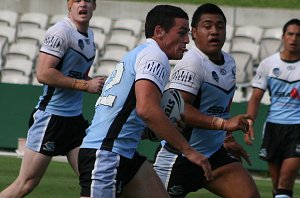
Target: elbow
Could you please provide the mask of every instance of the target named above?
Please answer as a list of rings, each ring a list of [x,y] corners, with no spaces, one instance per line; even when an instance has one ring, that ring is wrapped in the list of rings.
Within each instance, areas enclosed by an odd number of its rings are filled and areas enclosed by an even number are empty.
[[[36,77],[38,82],[42,84],[46,84],[46,75],[42,72],[38,70],[36,70]]]
[[[136,105],[136,112],[137,114],[143,121],[147,123],[149,119],[150,120],[151,119],[150,116],[150,111],[148,107],[146,106],[144,106]]]

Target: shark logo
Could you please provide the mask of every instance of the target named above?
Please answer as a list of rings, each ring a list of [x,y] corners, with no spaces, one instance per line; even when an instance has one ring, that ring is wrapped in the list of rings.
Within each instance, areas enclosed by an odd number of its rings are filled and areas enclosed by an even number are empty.
[[[55,142],[51,142],[49,141],[43,144],[43,150],[50,152],[53,152],[55,149]]]

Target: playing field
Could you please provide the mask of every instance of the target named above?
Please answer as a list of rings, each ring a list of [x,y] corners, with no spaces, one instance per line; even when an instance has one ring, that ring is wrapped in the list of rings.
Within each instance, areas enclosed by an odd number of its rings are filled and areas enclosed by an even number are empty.
[[[57,162],[53,161],[50,165],[45,175],[37,189],[27,197],[30,198],[72,198],[79,197],[79,188],[78,181],[76,176],[67,163],[61,162]],[[12,157],[8,157],[0,156],[0,190],[1,190],[13,181],[18,174],[19,169],[21,162],[21,158]],[[261,179],[257,179],[255,180],[261,194],[262,198],[271,198],[271,184],[269,178],[263,178]],[[189,194],[187,198],[215,198],[219,196],[213,195],[205,190],[201,190],[197,192]],[[298,181],[295,186],[294,198],[300,198],[300,185]]]

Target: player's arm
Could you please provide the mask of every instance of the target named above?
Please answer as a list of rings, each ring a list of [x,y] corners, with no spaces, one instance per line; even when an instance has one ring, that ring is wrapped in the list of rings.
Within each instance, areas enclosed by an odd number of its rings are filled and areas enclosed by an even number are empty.
[[[86,91],[92,93],[99,93],[102,89],[102,85],[103,87],[104,80],[100,78],[97,78],[89,80],[82,80],[73,78],[66,76],[65,76],[58,70],[56,68],[60,61],[60,59],[54,56],[41,52],[38,59],[36,69],[36,75],[37,79],[40,83],[50,85],[48,86],[54,87],[79,90],[84,91]]]
[[[135,85],[136,101],[136,109],[137,113],[143,120],[151,130],[155,132],[158,136],[166,140],[177,149],[183,153],[189,160],[203,168],[205,175],[208,180],[212,180],[212,171],[208,159],[203,155],[198,152],[191,147],[183,136],[179,132],[169,119],[165,114],[162,108],[160,107],[161,93],[157,87],[154,83],[148,80],[138,80]]]
[[[233,131],[238,130],[243,130],[245,133],[248,129],[248,123],[247,119],[249,119],[249,116],[245,114],[235,116],[230,118],[231,119],[226,120],[222,118],[218,118],[213,116],[209,116],[202,113],[197,109],[193,106],[196,96],[190,93],[182,91],[180,91],[181,94],[185,102],[185,110],[184,114],[187,125],[189,125],[196,128],[203,128],[217,130]]]
[[[252,144],[252,140],[254,140],[254,130],[253,125],[257,115],[261,100],[265,92],[266,91],[258,88],[256,88],[254,86],[252,94],[248,103],[247,109],[247,113],[251,118],[251,120],[249,120],[249,128],[248,132],[244,135],[244,139],[245,143],[250,145]]]

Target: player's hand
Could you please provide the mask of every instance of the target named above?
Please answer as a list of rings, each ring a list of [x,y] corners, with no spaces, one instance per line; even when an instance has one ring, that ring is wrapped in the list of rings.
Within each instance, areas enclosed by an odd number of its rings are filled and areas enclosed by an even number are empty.
[[[244,158],[248,164],[249,165],[251,166],[252,164],[250,159],[250,155],[244,150],[244,148],[233,139],[229,141],[224,141],[224,148],[230,152],[233,156],[241,162],[242,162],[242,158]]]
[[[249,124],[249,128],[247,132],[247,133],[244,134],[244,140],[246,144],[251,145],[253,144],[254,137],[254,133],[253,120],[248,120]]]
[[[96,77],[87,81],[88,85],[88,87],[87,92],[92,93],[101,93],[103,86],[105,82],[105,78],[103,77]]]
[[[227,131],[232,131],[241,130],[245,133],[247,132],[249,128],[249,124],[247,120],[250,119],[249,115],[245,114],[241,114],[230,118],[231,119],[226,120],[226,122],[224,126],[224,130]]]
[[[207,181],[209,181],[213,180],[213,175],[212,171],[208,158],[203,155],[195,150],[191,147],[188,150],[183,153],[188,160],[200,166],[201,166],[204,171],[204,175]]]

